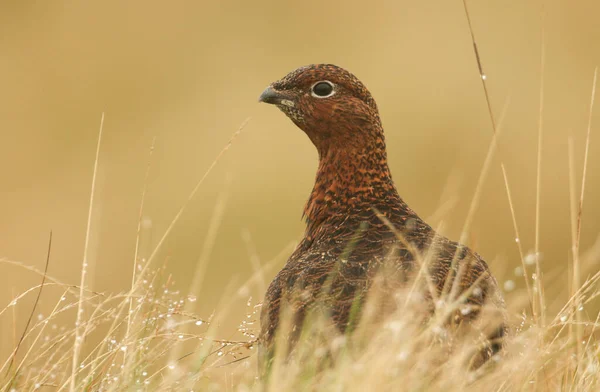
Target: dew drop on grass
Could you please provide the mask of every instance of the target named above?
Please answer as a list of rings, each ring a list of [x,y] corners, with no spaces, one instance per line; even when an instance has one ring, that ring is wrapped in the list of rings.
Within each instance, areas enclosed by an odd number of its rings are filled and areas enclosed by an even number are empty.
[[[524,275],[523,270],[523,268],[519,266],[514,269],[514,274],[515,276],[519,276],[519,277]]]
[[[504,283],[504,290],[508,292],[514,290],[516,285],[515,286],[515,282],[512,280],[506,280]]]
[[[521,242],[520,241],[520,240],[517,236],[515,239],[516,244],[517,243]]]
[[[565,315],[564,315],[560,317],[560,321],[564,323],[568,320],[568,317]]]
[[[487,78],[488,77],[484,74],[481,74],[481,76],[482,80],[486,80]]]
[[[191,294],[187,296],[187,300],[190,302],[195,302],[197,299],[197,297],[193,295],[191,295]]]
[[[195,322],[195,325],[199,326],[203,324],[203,321],[201,320],[199,320]]]
[[[149,217],[144,217],[141,222],[141,225],[143,229],[151,229],[153,225],[152,219]]]

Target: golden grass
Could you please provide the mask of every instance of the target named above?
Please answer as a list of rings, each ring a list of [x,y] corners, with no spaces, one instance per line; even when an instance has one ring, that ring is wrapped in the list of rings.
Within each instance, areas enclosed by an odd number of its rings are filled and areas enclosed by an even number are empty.
[[[481,340],[474,334],[457,340],[436,318],[427,323],[413,291],[399,296],[400,310],[375,329],[360,321],[353,335],[343,336],[328,328],[326,316],[311,319],[290,359],[285,351],[278,352],[269,378],[265,383],[257,378],[255,337],[258,331],[258,305],[244,297],[245,292],[236,289],[257,280],[255,276],[240,284],[232,284],[223,297],[217,314],[201,316],[185,310],[196,299],[176,289],[164,267],[153,270],[140,263],[135,275],[134,290],[127,293],[108,295],[83,290],[83,299],[77,295],[82,290],[46,276],[48,289],[61,288],[54,309],[48,316],[37,319],[27,331],[13,367],[7,357],[0,365],[2,390],[70,390],[110,391],[133,390],[259,390],[282,391],[309,390],[447,390],[451,391],[478,390],[502,391],[523,390],[594,390],[600,386],[600,348],[597,337],[598,317],[586,321],[584,309],[591,308],[599,294],[600,271],[593,274],[561,308],[544,323],[539,323],[521,306],[528,303],[526,290],[514,291],[507,296],[511,318],[511,333],[506,342],[506,349],[477,371],[467,371],[465,365]],[[247,302],[247,315],[240,315],[239,339],[223,339],[219,321],[231,308],[233,302]],[[580,258],[583,273],[592,271],[600,256],[600,242]],[[24,296],[36,296],[39,285],[24,293],[0,311],[0,317],[8,316],[10,307],[19,306]],[[64,318],[74,320],[81,302],[89,310],[80,317],[79,334],[73,323],[63,322]],[[76,338],[82,337],[82,354],[76,368],[72,368]],[[447,306],[458,306],[460,298]],[[572,328],[582,331],[576,334],[568,332]],[[92,347],[87,340],[100,342]],[[4,263],[21,264],[3,259]]]
[[[26,296],[40,296],[44,287],[60,290],[54,308],[48,316],[35,319],[35,306],[22,335],[6,358],[0,358],[0,390],[5,391],[47,390],[52,391],[80,391],[249,390],[292,391],[303,390],[348,391],[380,390],[513,391],[600,390],[600,347],[597,330],[600,322],[600,314],[588,316],[584,310],[597,308],[600,274],[596,265],[600,259],[600,240],[586,252],[581,251],[579,244],[597,70],[594,74],[581,188],[577,196],[572,144],[569,140],[570,187],[572,227],[571,276],[557,278],[554,282],[570,290],[569,299],[560,305],[546,295],[540,267],[539,246],[543,119],[543,83],[544,47],[542,43],[541,66],[540,113],[539,117],[534,268],[530,267],[522,248],[505,165],[501,166],[521,262],[525,290],[507,290],[506,299],[509,309],[511,332],[507,338],[505,350],[476,371],[468,371],[465,364],[481,342],[475,334],[456,338],[435,318],[425,321],[420,307],[412,300],[417,293],[412,289],[399,295],[400,310],[375,329],[361,319],[352,335],[341,335],[328,326],[327,317],[314,317],[304,330],[293,353],[278,349],[268,379],[258,378],[255,350],[260,305],[247,298],[245,288],[265,285],[264,271],[271,263],[261,266],[253,260],[254,274],[245,282],[231,282],[214,314],[194,314],[195,293],[200,291],[209,254],[224,206],[224,200],[216,209],[191,288],[184,293],[173,284],[165,267],[155,267],[157,252],[212,169],[244,127],[244,123],[213,162],[177,213],[148,259],[134,257],[131,287],[126,293],[112,294],[92,292],[86,288],[87,244],[85,248],[80,285],[65,284],[26,264],[0,258],[0,263],[12,264],[39,275],[42,283],[16,296],[13,301],[0,310],[0,320],[9,318]],[[467,7],[463,1],[494,134],[462,235],[464,243],[477,207],[478,195],[490,165],[502,121],[496,124]],[[220,322],[238,302],[246,302],[247,314],[240,315],[239,337],[223,338]],[[460,306],[460,297],[446,304],[451,311]],[[91,188],[90,217],[93,207],[94,181]],[[144,189],[142,196],[138,242],[145,194]],[[286,256],[291,249],[285,248],[279,256]],[[250,237],[244,236],[246,243],[251,248]],[[99,161],[96,157],[94,179]]]

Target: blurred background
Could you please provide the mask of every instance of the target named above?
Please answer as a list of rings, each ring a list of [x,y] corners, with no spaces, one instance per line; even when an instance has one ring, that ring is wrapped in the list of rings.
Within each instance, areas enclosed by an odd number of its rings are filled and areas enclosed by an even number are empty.
[[[368,86],[378,103],[385,128],[392,172],[402,197],[434,226],[444,220],[444,235],[459,239],[493,133],[461,1],[328,2],[236,1],[133,1],[73,2],[56,0],[51,2],[20,1],[0,3],[0,259],[0,309],[41,280],[38,275],[6,262],[17,261],[43,270],[49,233],[54,233],[49,275],[65,283],[79,284],[95,151],[102,112],[105,116],[91,233],[89,288],[110,294],[129,290],[141,197],[153,137],[155,141],[147,185],[141,255],[148,257],[191,192],[233,134],[247,118],[252,117],[200,187],[154,259],[156,267],[164,265],[180,292],[196,296],[196,312],[207,318],[226,294],[236,291],[253,273],[253,266],[271,264],[264,277],[267,284],[282,265],[305,228],[300,216],[314,179],[318,156],[307,137],[274,107],[257,104],[257,96],[270,83],[299,66],[321,62],[335,63],[352,71]],[[542,18],[540,1],[470,1],[470,12],[496,118],[508,102],[497,154],[486,179],[469,241],[489,262],[504,287],[523,290],[519,256],[500,164],[505,163],[525,253],[533,252],[535,237],[535,208]],[[548,298],[567,299],[571,245],[567,140],[573,138],[578,192],[580,184],[594,68],[600,64],[599,2],[552,0],[545,2],[545,67],[540,248]],[[581,242],[582,250],[590,249],[600,233],[600,177],[600,107],[594,113]],[[24,326],[34,298],[33,293],[0,317],[0,348],[5,354]],[[260,302],[264,288],[260,280],[241,292],[222,328],[229,334],[243,318],[248,297]],[[209,257],[201,292],[187,293],[199,259]],[[62,292],[49,287],[42,297],[37,312],[48,315]],[[217,224],[211,253],[205,250],[213,215]]]

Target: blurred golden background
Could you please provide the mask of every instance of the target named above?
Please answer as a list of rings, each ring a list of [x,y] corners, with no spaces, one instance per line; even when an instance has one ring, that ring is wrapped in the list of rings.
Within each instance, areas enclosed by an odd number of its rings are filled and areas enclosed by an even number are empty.
[[[195,293],[198,314],[209,317],[231,281],[242,283],[252,275],[254,261],[266,264],[302,235],[301,212],[314,178],[318,156],[306,136],[275,108],[257,103],[258,94],[270,83],[299,66],[319,62],[335,63],[352,71],[368,86],[378,103],[386,131],[391,169],[400,193],[415,210],[433,225],[445,220],[444,234],[458,240],[493,133],[461,1],[328,2],[236,1],[134,1],[72,2],[58,0],[50,2],[21,1],[0,3],[0,131],[0,258],[19,261],[43,270],[49,232],[54,234],[49,274],[65,283],[79,284],[94,158],[101,115],[105,113],[103,140],[101,144],[95,214],[92,221],[89,287],[109,294],[129,289],[140,203],[151,142],[156,136],[144,211],[147,227],[144,231],[142,253],[147,258],[194,187],[239,126],[250,116],[250,121],[207,178],[172,231],[154,263],[165,264],[181,293],[187,293],[217,203],[225,205],[201,292]],[[500,281],[513,280],[523,290],[523,279],[513,272],[520,263],[500,163],[505,162],[525,252],[534,248],[537,143],[542,19],[540,1],[470,1],[470,12],[496,118],[509,99],[498,151],[485,182],[470,241],[489,262]],[[553,0],[545,2],[545,68],[540,246],[546,289],[551,297],[566,299],[571,244],[567,139],[574,139],[579,190],[594,68],[600,64],[600,2]],[[589,249],[600,233],[600,107],[593,116],[581,249]],[[35,273],[0,262],[0,309],[41,280]],[[35,294],[0,317],[0,352],[12,347],[26,320]],[[234,332],[249,295],[261,300],[261,285],[254,285],[242,298],[222,328]],[[36,312],[49,314],[60,293],[48,287]],[[266,274],[267,282],[285,262],[288,250]]]

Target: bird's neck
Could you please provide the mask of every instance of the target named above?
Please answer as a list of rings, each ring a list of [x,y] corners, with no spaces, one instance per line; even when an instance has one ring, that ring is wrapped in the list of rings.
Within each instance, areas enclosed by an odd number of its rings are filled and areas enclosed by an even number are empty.
[[[373,207],[378,208],[388,203],[399,203],[401,200],[393,183],[389,169],[383,136],[365,145],[361,143],[361,149],[346,145],[330,145],[327,149],[319,150],[319,164],[314,187],[305,208],[304,213],[307,223],[307,233],[312,232],[325,222],[334,223],[350,217],[369,214]]]

